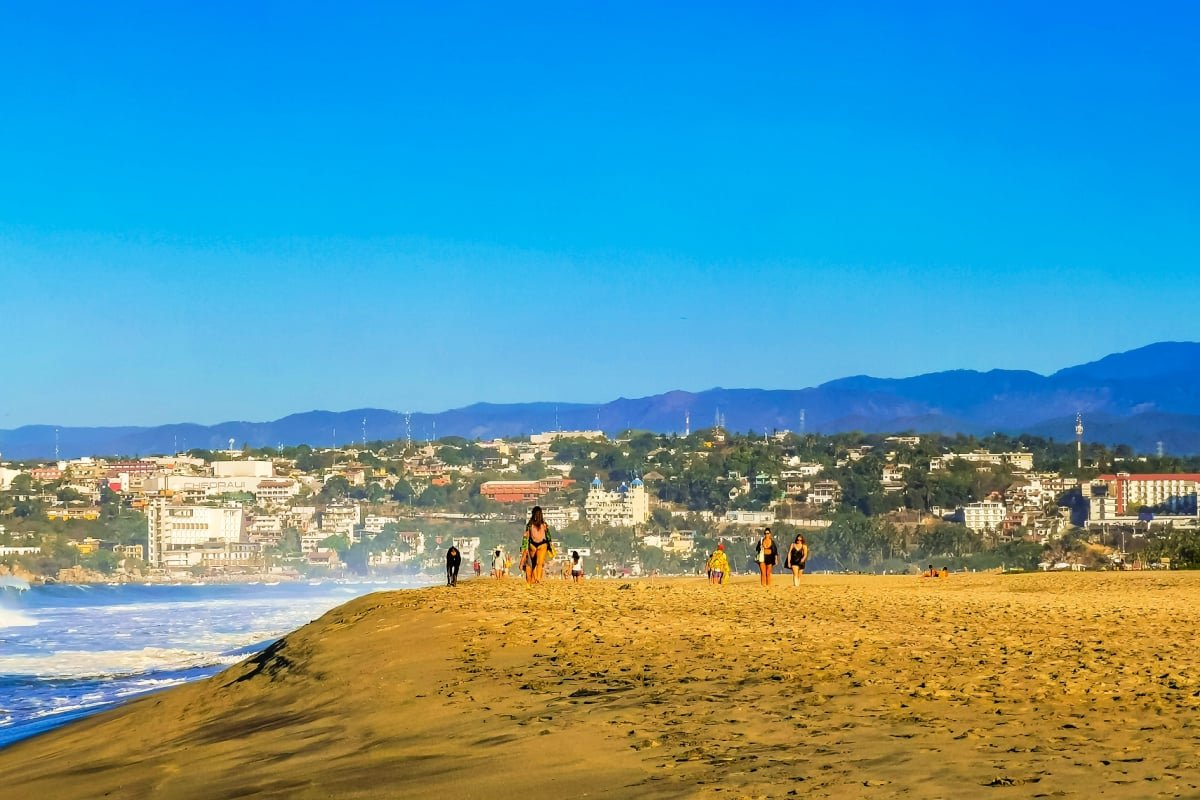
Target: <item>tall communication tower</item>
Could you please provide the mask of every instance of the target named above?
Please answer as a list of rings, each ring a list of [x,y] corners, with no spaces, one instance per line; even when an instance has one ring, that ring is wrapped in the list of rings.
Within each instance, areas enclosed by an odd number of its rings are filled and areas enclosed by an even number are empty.
[[[55,427],[55,461],[58,461],[60,456],[59,439],[59,428]]]
[[[1164,446],[1163,441],[1160,440],[1156,442],[1156,454],[1159,459],[1163,458],[1164,454]]]
[[[1077,413],[1075,429],[1077,452],[1077,469],[1082,469],[1082,441],[1084,430],[1082,420],[1081,413]]]
[[[365,448],[367,441],[367,419],[364,417],[362,420],[362,443]]]
[[[684,437],[690,436],[690,409],[685,412],[685,430]]]
[[[406,438],[406,442],[407,446],[411,447],[412,441],[411,412],[405,412],[404,415]]]
[[[799,417],[799,432],[803,435],[806,431],[806,409],[801,409]]]

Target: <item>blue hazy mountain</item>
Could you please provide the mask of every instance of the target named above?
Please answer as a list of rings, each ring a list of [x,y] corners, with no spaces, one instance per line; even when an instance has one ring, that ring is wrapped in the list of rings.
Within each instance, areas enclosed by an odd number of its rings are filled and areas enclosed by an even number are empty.
[[[194,448],[225,448],[232,439],[236,445],[270,446],[306,443],[318,447],[361,440],[365,419],[368,439],[400,439],[410,430],[418,441],[451,434],[474,439],[521,435],[555,429],[602,429],[611,433],[630,427],[666,433],[683,432],[685,415],[690,413],[692,429],[711,426],[719,411],[733,431],[800,430],[802,412],[806,431],[824,433],[858,430],[866,432],[1031,433],[1061,440],[1072,439],[1075,413],[1084,413],[1088,440],[1128,444],[1147,452],[1161,440],[1171,453],[1200,453],[1200,343],[1166,341],[1044,375],[1026,371],[946,371],[899,379],[854,376],[799,390],[715,389],[698,392],[675,391],[643,398],[621,398],[602,404],[533,403],[476,405],[435,413],[413,413],[408,426],[402,413],[374,408],[339,412],[311,411],[268,422],[228,422],[207,426],[186,423],[151,427],[59,427],[57,444],[62,457],[104,454],[142,455]],[[55,452],[55,426],[43,425],[0,431],[0,452],[8,459],[50,458]]]

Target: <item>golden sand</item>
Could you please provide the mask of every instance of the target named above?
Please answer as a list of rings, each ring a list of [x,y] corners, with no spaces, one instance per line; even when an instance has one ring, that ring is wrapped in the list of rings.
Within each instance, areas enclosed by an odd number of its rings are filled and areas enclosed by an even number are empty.
[[[786,579],[765,591],[751,578],[714,588],[701,580],[553,582],[531,589],[516,581],[479,580],[448,588],[369,595],[334,610],[269,651],[206,681],[161,693],[0,751],[0,798],[311,798],[822,797],[853,798],[1200,797],[1200,625],[1200,572],[957,576],[942,581],[904,577],[807,576],[799,590]]]

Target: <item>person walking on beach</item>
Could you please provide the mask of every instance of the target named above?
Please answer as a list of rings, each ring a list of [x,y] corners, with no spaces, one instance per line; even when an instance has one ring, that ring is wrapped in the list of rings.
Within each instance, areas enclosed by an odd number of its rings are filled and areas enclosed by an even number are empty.
[[[501,548],[497,548],[494,552],[492,560],[492,576],[498,579],[503,578],[507,572],[507,564],[506,557]]]
[[[724,543],[719,543],[716,549],[711,555],[706,565],[710,583],[714,585],[718,585],[726,583],[730,574],[730,567],[727,555],[724,551]]]
[[[473,562],[473,569],[476,577],[479,577],[481,574],[481,563],[478,558],[475,558]]]
[[[793,577],[793,586],[799,586],[800,578],[805,568],[809,553],[807,545],[802,534],[797,534],[794,541],[790,547],[787,556],[787,564],[791,569]]]
[[[583,560],[578,551],[572,551],[571,556],[571,576],[574,583],[578,583],[582,581],[584,574]]]
[[[458,573],[461,562],[461,553],[452,543],[446,554],[447,582],[447,586],[457,586]]]
[[[770,587],[772,571],[778,559],[778,548],[773,539],[770,528],[766,528],[756,548],[756,558],[758,562],[760,571],[760,585]]]
[[[548,525],[545,521],[541,507],[536,505],[532,510],[530,519],[526,526],[523,545],[526,577],[528,583],[533,584],[543,582],[545,564],[552,554],[552,544]]]

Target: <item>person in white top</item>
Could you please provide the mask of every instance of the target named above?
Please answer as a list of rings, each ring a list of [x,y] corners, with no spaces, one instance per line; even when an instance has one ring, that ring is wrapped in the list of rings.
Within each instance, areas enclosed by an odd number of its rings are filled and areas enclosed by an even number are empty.
[[[571,556],[571,573],[573,582],[579,583],[583,578],[584,571],[582,558],[577,551],[572,551]]]
[[[494,552],[492,562],[492,575],[496,578],[503,578],[507,573],[507,568],[506,557],[501,549],[497,548]]]

